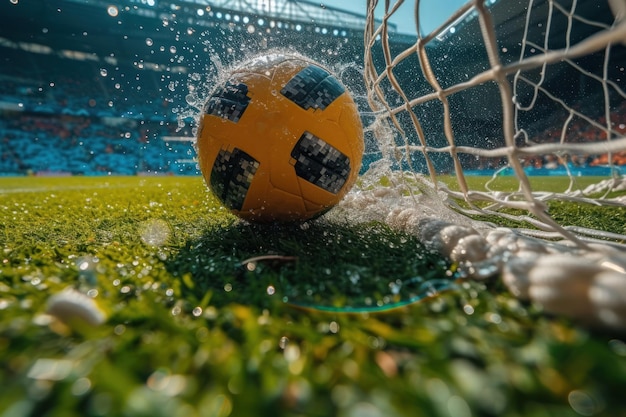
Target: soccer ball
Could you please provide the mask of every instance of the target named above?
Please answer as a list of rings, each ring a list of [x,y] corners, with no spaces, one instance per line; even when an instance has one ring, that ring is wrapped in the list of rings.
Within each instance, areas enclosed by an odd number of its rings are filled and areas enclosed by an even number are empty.
[[[338,203],[353,185],[360,169],[364,146],[362,125],[356,105],[347,90],[330,72],[319,65],[304,58],[279,54],[271,54],[251,60],[229,72],[227,81],[217,87],[208,98],[201,115],[196,146],[200,168],[209,187],[225,206],[244,219],[257,222],[283,222],[304,221],[319,215]]]

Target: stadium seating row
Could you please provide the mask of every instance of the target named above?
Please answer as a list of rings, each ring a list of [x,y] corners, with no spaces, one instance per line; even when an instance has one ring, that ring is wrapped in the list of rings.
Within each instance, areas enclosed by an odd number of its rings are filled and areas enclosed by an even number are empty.
[[[0,173],[7,175],[16,174],[67,173],[75,175],[133,175],[145,173],[156,174],[197,174],[195,163],[188,162],[194,158],[191,142],[166,142],[162,138],[177,134],[169,125],[154,123],[140,124],[133,120],[117,125],[108,124],[100,119],[77,116],[43,115],[5,112],[0,119]]]
[[[17,49],[0,48],[0,170],[0,175],[23,175],[29,173],[67,173],[75,175],[106,175],[111,174],[132,175],[144,173],[165,174],[199,174],[193,159],[194,153],[190,142],[162,141],[163,137],[182,136],[190,137],[192,121],[187,119],[183,131],[178,130],[180,112],[190,108],[185,101],[189,79],[187,74],[143,69],[135,65],[122,65],[107,61],[66,59],[54,54],[36,54]],[[626,154],[610,155],[569,155],[565,156],[547,155],[526,156],[523,163],[526,168],[538,170],[561,169],[565,163],[580,167],[626,165]],[[607,140],[605,131],[585,120],[573,118],[567,125],[566,142],[585,142]],[[487,173],[506,165],[506,158],[476,158],[470,155],[459,155],[466,170]],[[611,128],[618,134],[626,134],[626,102],[622,102],[611,113]],[[561,140],[561,130],[553,128],[539,130],[529,138],[529,144],[553,143]],[[596,122],[601,126],[607,126],[605,115],[598,115]],[[444,161],[437,166],[444,171],[451,164]],[[372,162],[366,158],[365,166]]]

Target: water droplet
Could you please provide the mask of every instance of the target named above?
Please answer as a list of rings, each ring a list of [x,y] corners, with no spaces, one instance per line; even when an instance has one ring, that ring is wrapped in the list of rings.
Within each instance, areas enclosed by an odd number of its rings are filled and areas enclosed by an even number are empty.
[[[499,314],[495,313],[489,313],[486,315],[486,319],[490,322],[495,324],[499,324],[502,323],[502,318]]]
[[[581,390],[574,390],[569,393],[568,397],[568,401],[572,409],[579,414],[583,416],[591,416],[597,412],[599,407],[593,397],[586,392]]]
[[[394,281],[396,282],[390,282],[389,285],[390,290],[393,295],[397,295],[399,294],[402,287],[402,281],[398,280]]]
[[[285,349],[289,342],[289,339],[285,336],[284,336],[280,338],[279,342],[279,346],[281,349]]]
[[[299,347],[295,344],[291,344],[286,346],[284,350],[284,354],[285,358],[288,362],[293,362],[297,360],[300,356],[300,351]]]
[[[106,77],[108,74],[108,72],[106,68],[101,68],[100,71],[100,75],[104,77]]]
[[[268,286],[266,291],[269,296],[270,294],[270,296],[275,294],[275,287],[271,285]]]
[[[199,307],[195,307],[192,312],[193,316],[198,317],[202,314],[202,308],[198,306]]]
[[[338,333],[340,327],[338,323],[334,321],[331,321],[329,324],[329,331],[332,333]]]
[[[91,381],[87,378],[86,377],[82,377],[78,379],[72,384],[71,393],[75,396],[80,396],[84,395],[90,391],[92,386],[92,385]]]
[[[146,38],[146,42],[145,40],[147,46],[153,46],[153,42],[154,43],[152,39],[150,38]]]
[[[617,339],[613,339],[608,342],[609,347],[618,355],[625,357],[626,357],[626,343],[621,340]]]

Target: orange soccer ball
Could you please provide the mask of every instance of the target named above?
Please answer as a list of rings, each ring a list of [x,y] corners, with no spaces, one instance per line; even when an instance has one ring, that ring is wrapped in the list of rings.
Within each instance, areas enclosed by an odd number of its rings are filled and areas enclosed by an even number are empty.
[[[249,61],[229,72],[227,81],[215,89],[207,100],[200,121],[196,146],[200,168],[209,187],[225,206],[243,219],[259,222],[282,222],[305,221],[324,212],[339,202],[356,181],[364,151],[363,130],[357,107],[347,90],[328,70],[313,62],[303,58],[279,54],[272,54]]]

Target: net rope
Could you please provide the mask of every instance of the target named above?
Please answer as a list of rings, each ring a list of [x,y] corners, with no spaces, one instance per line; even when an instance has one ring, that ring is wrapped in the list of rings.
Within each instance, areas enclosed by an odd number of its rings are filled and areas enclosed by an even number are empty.
[[[580,321],[609,328],[626,329],[626,237],[621,230],[600,230],[556,221],[550,214],[549,203],[564,201],[576,204],[626,208],[626,177],[619,171],[626,153],[626,94],[625,90],[626,0],[611,0],[604,4],[607,13],[589,15],[588,0],[529,0],[519,11],[514,24],[497,1],[472,0],[450,15],[448,19],[429,35],[420,33],[420,0],[416,1],[414,11],[418,36],[414,44],[399,51],[388,28],[389,19],[399,10],[404,0],[385,0],[381,19],[378,0],[368,0],[367,22],[364,35],[364,76],[368,102],[375,120],[368,126],[381,158],[371,163],[359,190],[349,194],[339,209],[359,211],[362,218],[379,220],[419,236],[426,243],[460,265],[463,277],[478,278],[500,275],[514,295],[537,302],[550,312],[567,315]],[[565,191],[542,191],[540,181],[531,181],[532,162],[558,167],[568,180]],[[603,162],[605,179],[584,188],[576,184],[581,160]],[[481,187],[474,186],[470,173],[491,172],[491,180]],[[516,179],[517,190],[502,190],[498,184],[505,175]],[[529,226],[504,227],[494,224],[493,218]],[[449,186],[440,180],[445,174],[454,177],[456,186]],[[480,115],[483,106],[491,116]],[[564,94],[569,89],[579,94]],[[459,114],[472,113],[465,119]],[[573,76],[573,86],[566,85]]]

